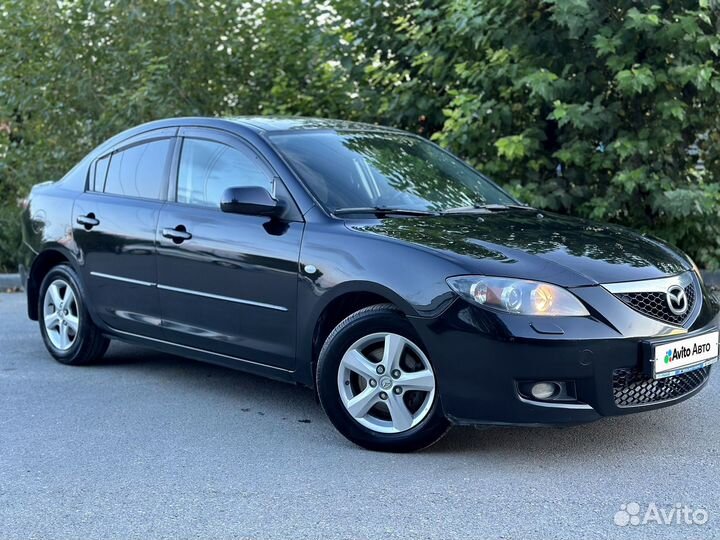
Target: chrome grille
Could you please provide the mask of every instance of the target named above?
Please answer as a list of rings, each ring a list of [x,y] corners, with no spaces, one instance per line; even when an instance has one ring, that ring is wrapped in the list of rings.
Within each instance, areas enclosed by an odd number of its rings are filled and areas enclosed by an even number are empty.
[[[671,325],[682,326],[688,322],[693,313],[697,313],[697,306],[702,300],[698,283],[692,272],[686,272],[682,274],[665,278],[632,282],[604,284],[602,286],[631,308],[648,317]],[[681,314],[674,313],[668,303],[668,290],[684,290],[687,307],[685,312]]]
[[[710,367],[705,367],[686,373],[661,379],[654,379],[638,369],[618,369],[613,372],[613,392],[616,405],[622,408],[646,405],[663,402],[681,397],[701,386],[708,378],[710,371]]]
[[[683,315],[676,315],[670,311],[667,300],[667,292],[646,292],[626,293],[617,295],[621,300],[634,309],[654,319],[682,326],[692,312],[695,300],[695,287],[692,283],[684,288],[688,304],[687,312]]]

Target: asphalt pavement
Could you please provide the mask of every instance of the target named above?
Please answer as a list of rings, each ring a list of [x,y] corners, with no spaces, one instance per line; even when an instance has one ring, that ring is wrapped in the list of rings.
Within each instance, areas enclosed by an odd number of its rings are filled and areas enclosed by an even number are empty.
[[[133,346],[113,343],[102,366],[68,367],[55,362],[44,349],[36,323],[27,320],[24,294],[0,294],[0,539],[154,539],[158,538],[245,539],[452,539],[699,538],[720,539],[720,371],[714,373],[708,387],[692,400],[667,409],[570,428],[454,428],[443,441],[422,453],[393,455],[364,451],[343,439],[326,419],[311,391]]]

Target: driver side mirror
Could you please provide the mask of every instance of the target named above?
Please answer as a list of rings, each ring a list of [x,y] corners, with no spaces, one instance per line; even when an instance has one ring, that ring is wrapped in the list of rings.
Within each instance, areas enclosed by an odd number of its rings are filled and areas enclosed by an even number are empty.
[[[284,206],[270,194],[268,190],[262,187],[254,186],[248,186],[246,187],[232,187],[225,189],[222,196],[220,206],[222,211],[226,213],[274,217],[278,217],[284,212]]]

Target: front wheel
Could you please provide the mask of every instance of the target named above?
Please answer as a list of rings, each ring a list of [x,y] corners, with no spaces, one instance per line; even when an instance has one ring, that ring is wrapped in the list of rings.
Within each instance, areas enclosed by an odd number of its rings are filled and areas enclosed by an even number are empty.
[[[429,358],[410,324],[393,305],[383,304],[362,309],[342,321],[327,338],[319,357],[316,380],[320,401],[331,422],[345,437],[359,445],[372,450],[399,452],[416,451],[437,442],[447,432],[450,424],[443,414],[439,404],[436,376]]]
[[[38,308],[40,330],[47,349],[55,359],[62,363],[70,365],[85,365],[99,360],[108,348],[109,341],[94,324],[87,311],[78,278],[75,272],[69,265],[61,264],[50,270],[41,283]]]

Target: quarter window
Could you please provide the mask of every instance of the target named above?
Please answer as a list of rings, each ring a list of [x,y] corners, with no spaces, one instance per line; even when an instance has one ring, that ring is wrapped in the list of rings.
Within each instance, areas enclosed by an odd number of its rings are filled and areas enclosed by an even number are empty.
[[[96,183],[96,189],[112,194],[149,199],[163,199],[166,174],[166,165],[171,143],[171,139],[164,139],[141,144],[116,152],[111,156],[104,187]],[[96,182],[98,177],[96,169]]]
[[[110,156],[107,156],[97,160],[95,167],[95,171],[91,187],[92,191],[97,191],[101,192],[104,190],[105,182],[106,177],[110,160]]]
[[[222,194],[229,187],[261,186],[272,192],[272,176],[256,154],[249,151],[242,151],[224,144],[205,140],[186,138],[183,143],[178,175],[177,202],[212,207],[219,207]]]

